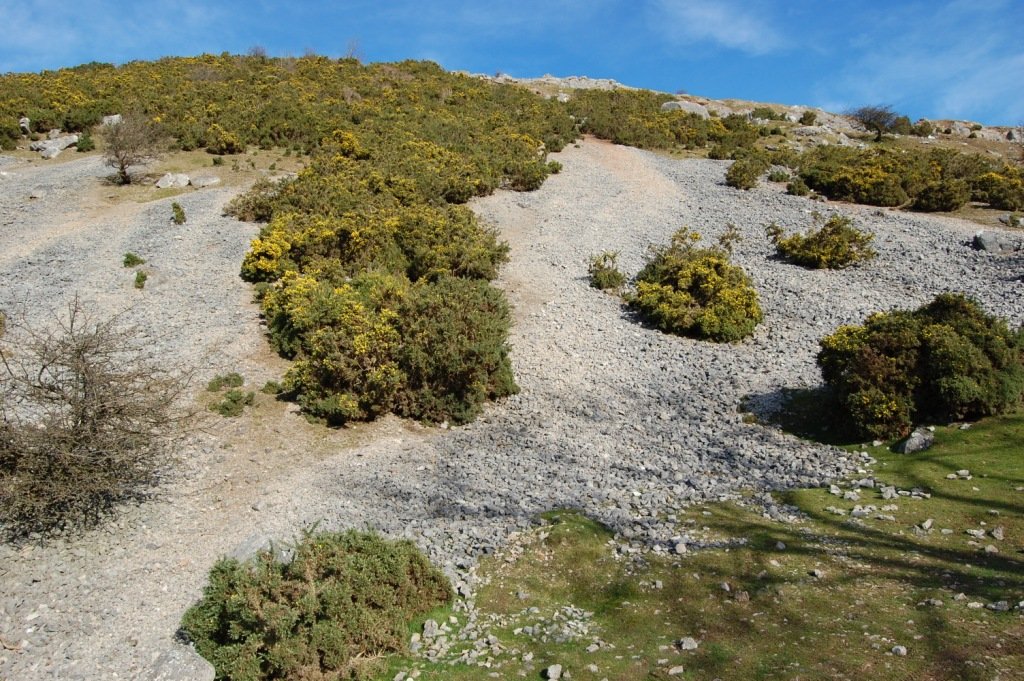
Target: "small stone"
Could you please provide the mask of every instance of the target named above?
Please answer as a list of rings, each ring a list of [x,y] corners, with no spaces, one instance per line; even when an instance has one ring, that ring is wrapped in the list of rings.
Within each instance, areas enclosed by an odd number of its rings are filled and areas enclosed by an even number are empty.
[[[695,650],[698,648],[699,644],[697,640],[691,637],[683,637],[676,644],[679,649],[685,651],[691,650]]]
[[[674,550],[677,555],[681,555],[687,553],[687,548],[684,542],[681,541],[674,544]]]
[[[598,666],[594,664],[588,664],[586,668],[589,672],[593,674],[598,674],[599,670]]]
[[[855,490],[849,490],[843,494],[843,499],[845,500],[858,501],[860,498],[860,494]]]
[[[588,645],[586,649],[587,653],[593,653],[599,650],[600,649],[600,645],[596,643],[591,643],[593,644]]]
[[[988,609],[999,612],[1005,612],[1010,609],[1010,605],[1008,601],[1003,600],[991,603],[986,606]]]
[[[991,536],[997,540],[1002,541],[1004,538],[1004,528],[1000,526],[995,528],[990,531]]]
[[[682,665],[672,667],[668,671],[669,676],[675,676],[683,674],[685,672],[685,668]]]
[[[722,590],[726,592],[730,592],[731,590],[731,586],[726,582],[722,582],[719,586],[721,590]]]
[[[984,551],[988,554],[995,554],[999,553],[999,549],[995,546],[990,544],[985,546]]]
[[[529,594],[527,592],[520,590],[521,591],[517,591],[516,595],[517,599],[522,600],[526,600],[529,598]]]
[[[819,579],[824,577],[824,573],[822,570],[818,569],[812,569],[809,574],[815,578]]]
[[[978,529],[968,529],[964,532],[972,537],[979,538],[983,538],[985,535],[985,531]]]
[[[882,499],[885,500],[895,499],[899,496],[895,487],[893,486],[885,486],[881,488]]]
[[[921,524],[921,528],[925,530],[930,530],[933,525],[934,521],[932,518],[928,518],[923,522]]]
[[[925,603],[926,604],[933,607],[940,607],[944,605],[943,601],[939,599],[932,598],[926,600]]]
[[[908,651],[906,647],[901,645],[895,645],[891,650],[892,653],[897,656],[906,656]]]
[[[945,478],[950,480],[954,480],[958,477],[956,473],[950,473],[945,476]]]
[[[738,602],[749,602],[750,598],[748,591],[738,591],[735,595],[734,599]]]
[[[970,609],[980,609],[984,607],[984,604],[980,602],[968,602],[966,606]]]
[[[551,665],[545,669],[545,678],[551,680],[556,680],[562,678],[562,665],[558,664],[553,664],[555,665]]]
[[[780,551],[786,550],[787,547],[785,543],[779,540],[776,544],[776,549]]]
[[[967,478],[971,476],[970,471],[967,469],[961,469],[956,472],[956,475],[963,478]]]
[[[423,626],[423,638],[433,638],[438,636],[439,632],[439,625],[434,619],[428,619]]]
[[[402,671],[403,672],[399,672],[393,677],[393,681],[405,681],[406,678],[407,680],[407,676],[406,672]]]

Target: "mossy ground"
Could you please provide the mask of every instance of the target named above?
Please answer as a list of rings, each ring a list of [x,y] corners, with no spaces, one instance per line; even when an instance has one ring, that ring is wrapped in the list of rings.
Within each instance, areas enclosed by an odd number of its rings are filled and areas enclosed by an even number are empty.
[[[547,665],[559,663],[576,679],[860,679],[878,676],[888,679],[1004,679],[1024,677],[1024,612],[1013,609],[1024,597],[1024,465],[1019,443],[1024,442],[1024,414],[986,420],[967,430],[939,427],[933,449],[909,456],[869,447],[876,479],[902,490],[923,489],[930,497],[882,500],[878,489],[863,489],[860,501],[844,500],[821,488],[778,494],[779,501],[799,507],[806,519],[792,525],[766,519],[755,510],[731,503],[695,507],[679,518],[681,527],[700,541],[744,539],[746,543],[689,552],[681,557],[650,557],[640,563],[618,555],[612,535],[602,526],[569,511],[550,514],[550,525],[533,532],[514,549],[481,562],[484,585],[476,598],[481,618],[494,617],[498,623],[491,631],[506,650],[484,666],[429,664],[414,658],[393,659],[382,678],[391,678],[400,670],[422,669],[421,679],[541,678]],[[515,630],[544,621],[568,605],[590,612],[585,635],[563,643],[539,640]],[[849,511],[856,505],[897,505],[890,520],[835,515],[826,506]],[[680,651],[674,643],[687,635],[701,642],[695,651]],[[976,606],[1008,600],[1008,613]],[[972,478],[946,479],[947,474],[968,469]],[[967,528],[987,531],[984,540],[967,535]],[[933,521],[929,532],[914,529],[929,518]],[[906,657],[893,654],[893,646],[906,646]],[[602,642],[598,651],[585,651],[595,640]],[[1003,540],[991,537],[994,529],[1002,528]],[[985,545],[997,546],[999,553],[985,553]],[[934,598],[943,605],[924,604]]]

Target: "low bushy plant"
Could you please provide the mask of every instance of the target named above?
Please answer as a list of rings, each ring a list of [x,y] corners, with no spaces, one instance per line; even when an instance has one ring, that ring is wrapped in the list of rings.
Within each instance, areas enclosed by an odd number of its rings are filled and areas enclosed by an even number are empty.
[[[720,342],[736,341],[750,335],[763,317],[756,291],[742,269],[730,262],[728,253],[723,247],[695,248],[701,236],[684,228],[674,234],[669,246],[653,250],[651,258],[637,277],[636,293],[628,297],[628,302],[653,324],[666,332]]]
[[[202,599],[185,613],[180,629],[194,642],[196,651],[213,664],[218,678],[245,681],[280,679],[339,679],[366,678],[377,671],[381,656],[405,651],[409,625],[412,619],[450,602],[454,595],[448,580],[408,541],[392,542],[373,534],[350,531],[342,533],[306,533],[294,547],[294,556],[288,561],[278,560],[272,551],[264,551],[245,563],[228,557],[213,565]]]
[[[783,229],[773,222],[766,227],[766,234],[776,247],[779,254],[795,264],[818,269],[841,269],[874,258],[877,254],[870,245],[874,238],[873,234],[863,232],[854,227],[850,218],[835,213],[823,222],[820,214],[814,214],[814,220],[817,226],[806,233],[796,233],[785,237]]]
[[[135,254],[131,252],[126,252],[123,258],[123,267],[134,267],[140,265],[145,264],[146,260]]]
[[[1004,321],[984,313],[976,302],[962,295],[946,293],[914,311],[895,311],[870,315],[862,326],[844,326],[821,340],[817,360],[826,383],[835,391],[851,422],[864,437],[891,438],[907,435],[915,424],[929,421],[942,423],[1003,413],[1016,408],[1024,395],[1024,328],[1012,332]]]
[[[133,285],[137,289],[143,289],[148,278],[148,274],[143,270],[136,271],[136,273]]]
[[[914,200],[912,207],[916,210],[927,212],[951,212],[957,210],[967,203],[970,198],[971,193],[969,184],[963,179],[947,179],[930,183],[923,188]]]
[[[735,161],[730,167],[726,174],[726,184],[737,189],[748,190],[757,186],[758,180],[762,173],[767,169],[768,165],[764,159],[757,157],[746,157]]]
[[[806,109],[801,115],[799,119],[799,123],[804,126],[812,126],[816,124],[817,118],[817,114],[814,110]]]
[[[252,406],[255,402],[255,391],[246,391],[236,388],[231,388],[226,391],[219,400],[210,404],[209,409],[225,417],[239,417],[243,412],[245,407]]]
[[[588,272],[590,284],[593,288],[605,291],[620,289],[625,283],[627,277],[617,268],[616,261],[618,256],[617,252],[606,251],[598,255],[593,256],[588,263]]]
[[[811,190],[801,177],[795,177],[789,181],[786,188],[787,194],[795,196],[807,196]]]
[[[79,134],[79,137],[76,146],[76,150],[83,153],[95,150],[96,146],[95,141],[89,131],[84,131]]]
[[[186,221],[186,217],[183,207],[177,202],[172,202],[172,220],[175,225],[183,225]]]
[[[244,383],[244,377],[235,371],[230,373],[218,375],[209,381],[206,389],[210,392],[218,392],[227,388],[240,388]]]
[[[784,170],[780,169],[774,169],[768,173],[767,179],[771,182],[789,182],[791,178],[790,174]]]

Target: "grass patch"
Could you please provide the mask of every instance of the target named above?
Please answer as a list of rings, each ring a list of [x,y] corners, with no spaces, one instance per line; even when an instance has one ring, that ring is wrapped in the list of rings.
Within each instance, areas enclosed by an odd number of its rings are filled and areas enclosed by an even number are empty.
[[[758,510],[727,502],[689,510],[677,518],[681,530],[696,543],[721,547],[691,550],[682,556],[646,555],[644,561],[622,557],[609,530],[572,512],[549,513],[547,526],[523,536],[501,554],[484,559],[479,570],[484,582],[476,597],[482,634],[469,638],[466,649],[480,636],[494,635],[500,647],[486,646],[473,664],[431,663],[415,657],[393,658],[385,677],[419,668],[423,679],[541,678],[546,666],[558,663],[576,679],[860,679],[880,675],[890,679],[972,679],[1017,678],[1024,675],[1024,629],[1017,603],[1024,598],[1024,563],[1020,549],[1024,532],[1024,462],[1019,454],[1024,435],[1024,414],[986,420],[968,429],[938,428],[934,448],[912,456],[893,454],[883,447],[871,448],[876,480],[908,493],[883,501],[880,487],[860,489],[860,500],[842,499],[821,488],[779,494],[779,501],[795,505],[807,518],[793,525],[765,519]],[[857,505],[878,507],[864,518],[850,518]],[[698,641],[696,650],[684,650],[677,644],[685,636]],[[1006,600],[1009,612],[986,607]],[[985,531],[984,540],[965,533],[968,529]],[[895,646],[906,646],[906,656],[893,653]],[[966,469],[971,477],[946,477]],[[984,551],[991,543],[999,553]]]

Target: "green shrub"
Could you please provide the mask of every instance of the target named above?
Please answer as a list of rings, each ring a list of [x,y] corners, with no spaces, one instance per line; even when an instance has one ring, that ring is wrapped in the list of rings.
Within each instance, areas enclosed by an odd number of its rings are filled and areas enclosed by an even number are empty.
[[[272,395],[279,395],[284,392],[284,387],[278,381],[272,380],[268,380],[260,390],[263,394]]]
[[[935,131],[933,124],[926,120],[922,119],[918,123],[914,125],[911,131],[913,135],[921,137],[927,137],[933,134]]]
[[[616,267],[617,252],[606,251],[598,255],[593,256],[588,263],[588,274],[591,287],[604,291],[620,289],[625,283],[626,279],[624,274]]]
[[[840,269],[874,258],[877,254],[870,245],[875,235],[862,232],[854,227],[850,218],[833,213],[822,225],[821,215],[815,214],[814,219],[819,228],[810,230],[807,234],[797,233],[787,237],[781,228],[774,223],[766,226],[766,233],[776,247],[779,254],[794,263],[811,268],[824,269]]]
[[[140,265],[145,264],[146,260],[131,252],[126,252],[123,258],[123,267],[134,267]]]
[[[186,221],[186,217],[183,207],[177,202],[172,202],[172,221],[177,225],[183,225]]]
[[[221,125],[214,122],[207,131],[205,137],[207,144],[207,151],[212,154],[223,156],[241,153],[245,151],[245,145],[237,135],[224,129]]]
[[[806,196],[810,193],[810,189],[801,177],[794,177],[787,185],[787,194],[795,196]]]
[[[767,177],[768,180],[772,182],[789,182],[791,178],[790,174],[784,170],[779,169],[775,169],[770,171]]]
[[[675,233],[669,246],[654,250],[651,258],[637,277],[636,291],[627,301],[655,326],[667,332],[720,342],[736,341],[750,335],[763,318],[756,291],[742,269],[730,263],[728,254],[723,247],[699,249],[694,246],[700,237],[697,233],[682,229]]]
[[[342,533],[306,533],[294,548],[294,557],[288,562],[278,561],[270,551],[263,552],[245,563],[226,557],[213,566],[201,600],[184,614],[180,628],[194,642],[197,652],[213,664],[218,678],[246,681],[277,679],[338,679],[363,678],[381,670],[375,667],[384,655],[406,651],[409,624],[414,618],[450,602],[454,596],[448,580],[408,541],[392,542],[373,534],[350,531]]]
[[[771,108],[762,106],[753,109],[750,115],[753,118],[764,120],[778,121],[782,121],[786,120],[786,115],[777,112]]]
[[[957,210],[967,203],[970,198],[971,192],[969,184],[963,179],[949,179],[931,183],[925,186],[914,200],[912,207],[916,210],[927,212],[951,212]]]
[[[817,118],[817,114],[814,110],[807,109],[802,113],[800,118],[799,123],[804,126],[812,126],[816,124]]]
[[[238,372],[231,372],[226,374],[218,375],[209,381],[206,389],[210,392],[217,392],[227,388],[240,388],[244,383],[244,379]]]
[[[757,186],[758,179],[767,168],[767,162],[760,158],[751,157],[738,159],[731,165],[726,174],[726,184],[737,189],[748,190]]]
[[[944,423],[1002,413],[1017,408],[1024,393],[1024,328],[1012,332],[1004,321],[984,313],[976,302],[959,294],[942,294],[917,310],[872,314],[862,326],[844,326],[822,340],[817,359],[825,381],[837,393],[853,425],[866,437],[891,438],[906,435],[915,424],[928,421]]]
[[[80,136],[76,145],[77,151],[82,153],[92,151],[96,148],[95,141],[88,131],[84,131],[78,135]]]
[[[237,417],[242,414],[246,406],[252,406],[255,402],[255,392],[251,391],[244,391],[236,388],[232,388],[227,390],[219,401],[214,402],[209,405],[209,409],[225,417]]]
[[[398,364],[405,377],[405,385],[397,395],[395,410],[400,415],[433,422],[449,421],[460,424],[472,420],[480,411],[484,402],[508,396],[518,391],[512,372],[507,341],[511,315],[503,292],[480,280],[445,277],[435,282],[414,287],[401,309],[397,326],[405,341],[397,351]]]
[[[137,289],[143,289],[148,278],[148,274],[144,270],[140,270],[136,272],[136,273],[133,285]]]

